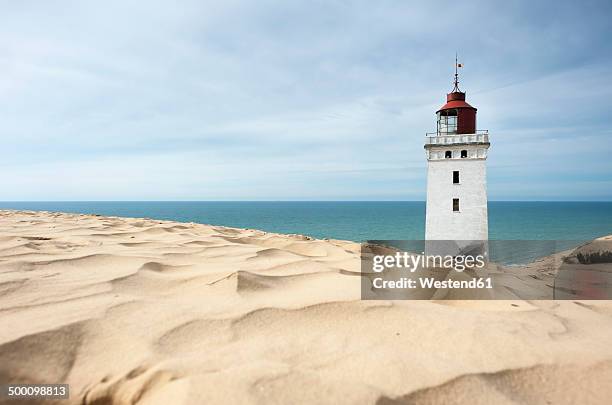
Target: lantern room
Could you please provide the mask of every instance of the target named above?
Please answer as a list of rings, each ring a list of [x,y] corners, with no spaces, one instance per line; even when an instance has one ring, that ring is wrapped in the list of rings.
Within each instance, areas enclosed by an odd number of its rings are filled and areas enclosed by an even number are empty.
[[[462,65],[456,63],[454,86],[453,90],[447,94],[447,102],[436,112],[437,116],[437,135],[476,134],[476,115],[477,109],[466,102],[466,92],[460,92],[457,67]]]
[[[437,131],[438,135],[471,134],[476,133],[476,115],[477,109],[473,107],[465,101],[465,92],[453,91],[447,95],[447,103],[437,111]]]

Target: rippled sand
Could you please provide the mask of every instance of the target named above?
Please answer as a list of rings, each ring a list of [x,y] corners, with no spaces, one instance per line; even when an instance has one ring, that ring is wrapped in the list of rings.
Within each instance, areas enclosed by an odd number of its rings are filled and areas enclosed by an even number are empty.
[[[360,301],[359,244],[188,223],[70,214],[0,211],[0,384],[11,382],[69,383],[72,403],[121,404],[222,403],[335,404],[339,403],[422,404],[609,404],[612,397],[612,301]]]

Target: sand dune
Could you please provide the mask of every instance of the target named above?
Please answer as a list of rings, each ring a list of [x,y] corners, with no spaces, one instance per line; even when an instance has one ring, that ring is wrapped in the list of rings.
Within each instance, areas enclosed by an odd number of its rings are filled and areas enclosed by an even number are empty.
[[[188,223],[53,213],[0,211],[0,384],[11,382],[69,383],[72,390],[69,403],[99,404],[242,403],[246,404],[345,403],[363,404],[608,404],[612,394],[612,301],[360,301],[359,244]],[[521,277],[540,276],[531,269],[499,274],[509,288],[521,285]]]

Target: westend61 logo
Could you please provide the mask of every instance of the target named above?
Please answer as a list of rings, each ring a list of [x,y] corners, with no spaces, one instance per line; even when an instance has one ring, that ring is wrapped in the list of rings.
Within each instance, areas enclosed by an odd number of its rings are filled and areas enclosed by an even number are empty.
[[[366,300],[429,299],[442,300],[473,299],[612,299],[612,240],[580,241],[412,241],[384,240],[364,242],[361,247],[361,298]]]

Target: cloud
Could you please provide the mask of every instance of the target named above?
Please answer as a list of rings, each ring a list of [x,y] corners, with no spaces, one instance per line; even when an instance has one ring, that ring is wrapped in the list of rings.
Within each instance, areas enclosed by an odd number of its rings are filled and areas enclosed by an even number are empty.
[[[602,191],[601,185],[611,180],[608,104],[612,91],[607,76],[612,62],[607,3],[514,2],[509,4],[443,2],[417,5],[398,1],[302,2],[186,1],[175,4],[146,1],[91,3],[67,2],[39,3],[23,2],[4,4],[0,21],[0,136],[3,152],[0,164],[1,200],[145,199],[424,199],[425,167],[422,136],[435,127],[434,114],[449,90],[455,50],[466,65],[460,79],[470,102],[478,108],[479,126],[491,130],[493,144],[489,161],[490,199],[611,199],[612,191]]]

